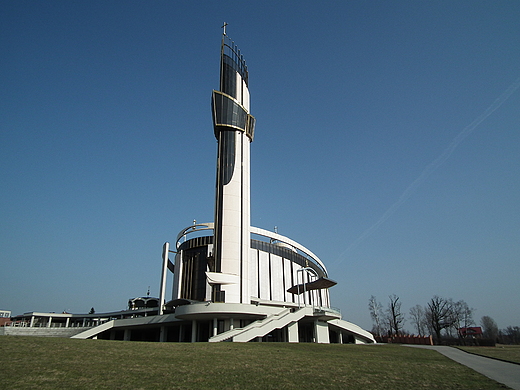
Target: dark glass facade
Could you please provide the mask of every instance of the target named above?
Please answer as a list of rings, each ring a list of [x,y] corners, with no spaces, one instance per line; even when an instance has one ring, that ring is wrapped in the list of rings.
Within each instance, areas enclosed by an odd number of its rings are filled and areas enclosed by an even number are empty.
[[[208,258],[208,245],[212,243],[214,237],[208,236],[203,236],[192,239],[185,242],[179,247],[183,254],[181,259],[183,269],[181,281],[181,292],[180,297],[186,299],[198,301],[206,301],[206,288],[207,284],[206,271],[211,271],[213,267],[213,262],[212,258]]]
[[[217,91],[213,91],[214,116],[215,126],[221,126],[230,127],[244,131],[246,130],[248,119],[246,110],[235,101],[225,94]]]
[[[220,161],[219,172],[219,182],[223,185],[227,185],[231,180],[233,175],[235,164],[235,149],[236,135],[234,131],[226,131],[221,133],[221,142],[219,142],[219,158],[223,161]]]
[[[228,95],[218,91],[213,91],[212,102],[213,121],[215,136],[219,140],[218,133],[227,130],[231,131],[236,129],[245,132],[252,142],[254,136],[254,132],[256,120],[253,116],[249,115],[244,108]]]

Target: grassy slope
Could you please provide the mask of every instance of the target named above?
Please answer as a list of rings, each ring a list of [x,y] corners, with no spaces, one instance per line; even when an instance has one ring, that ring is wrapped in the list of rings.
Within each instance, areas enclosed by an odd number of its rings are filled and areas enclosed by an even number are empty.
[[[4,388],[25,388],[54,389],[58,388],[163,389],[187,388],[194,389],[216,388],[233,389],[305,389],[328,388],[375,389],[499,389],[504,387],[465,367],[456,363],[433,351],[389,345],[381,346],[329,345],[273,343],[249,343],[245,344],[225,343],[212,344],[154,343],[5,336],[0,336],[0,381]]]
[[[495,347],[476,347],[472,346],[468,347],[458,347],[461,349],[468,352],[484,356],[491,357],[520,364],[520,345],[498,345]]]

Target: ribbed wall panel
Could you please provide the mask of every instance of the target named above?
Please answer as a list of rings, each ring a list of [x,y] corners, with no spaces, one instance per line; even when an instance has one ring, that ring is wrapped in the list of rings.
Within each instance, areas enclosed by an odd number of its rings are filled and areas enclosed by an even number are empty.
[[[287,259],[284,259],[283,264],[284,265],[283,270],[284,278],[285,282],[284,295],[284,301],[288,302],[292,302],[293,300],[293,294],[290,293],[286,291],[288,289],[294,285],[292,280],[291,261]]]
[[[258,274],[258,257],[259,251],[255,249],[251,249],[249,253],[250,253],[249,258],[250,259],[249,264],[249,280],[250,296],[254,298],[259,298],[258,289],[258,279],[259,281]]]
[[[269,259],[269,254],[265,252],[259,252],[259,271],[260,297],[262,299],[269,300],[271,299],[270,294],[270,273],[269,266],[270,268]]]
[[[271,280],[272,300],[277,301],[284,301],[284,295],[283,272],[283,262],[282,264],[283,259],[280,257],[275,255],[271,255]]]

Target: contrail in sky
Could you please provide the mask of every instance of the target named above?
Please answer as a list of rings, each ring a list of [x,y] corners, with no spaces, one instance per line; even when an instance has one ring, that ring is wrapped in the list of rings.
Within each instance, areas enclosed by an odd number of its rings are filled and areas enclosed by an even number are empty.
[[[422,171],[418,178],[413,181],[394,204],[381,216],[379,220],[366,230],[351,244],[350,244],[340,256],[336,263],[341,263],[349,252],[358,246],[362,241],[368,237],[375,231],[389,218],[393,215],[396,211],[417,189],[432,173],[448,160],[448,159],[460,143],[474,131],[482,122],[502,105],[520,86],[520,78],[518,78],[479,116],[459,133],[442,153]]]

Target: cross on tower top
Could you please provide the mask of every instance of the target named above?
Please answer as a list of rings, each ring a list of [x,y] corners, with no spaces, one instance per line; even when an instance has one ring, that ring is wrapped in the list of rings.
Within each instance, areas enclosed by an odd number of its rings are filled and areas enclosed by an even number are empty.
[[[223,35],[226,35],[226,25],[227,27],[228,23],[224,22],[222,27],[223,29]]]

